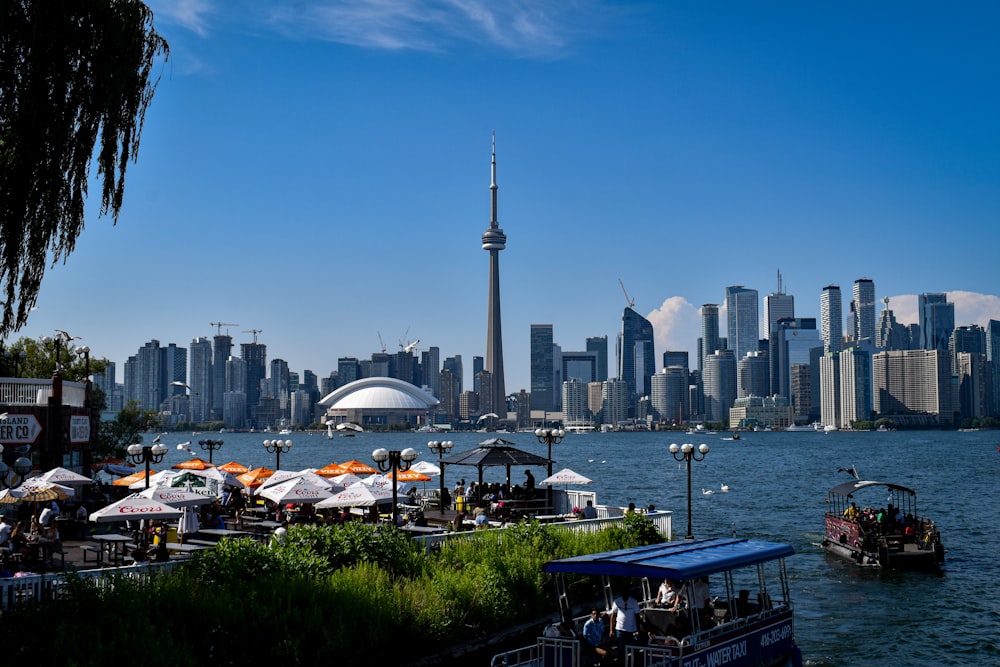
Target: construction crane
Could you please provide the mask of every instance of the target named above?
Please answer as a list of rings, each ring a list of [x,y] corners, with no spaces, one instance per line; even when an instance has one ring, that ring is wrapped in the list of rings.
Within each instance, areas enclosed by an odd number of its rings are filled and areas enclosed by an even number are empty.
[[[628,308],[634,308],[634,300],[628,293],[621,278],[619,278],[618,281],[625,296]]]
[[[382,353],[386,353],[387,347],[382,338],[380,332],[377,332],[378,337]]]
[[[244,330],[243,333],[251,333],[253,336],[253,344],[257,345],[257,334],[262,332],[264,330],[256,329],[251,329],[249,330]]]
[[[210,326],[217,326],[217,336],[221,336],[221,326],[239,326],[239,324],[220,322],[210,322]]]

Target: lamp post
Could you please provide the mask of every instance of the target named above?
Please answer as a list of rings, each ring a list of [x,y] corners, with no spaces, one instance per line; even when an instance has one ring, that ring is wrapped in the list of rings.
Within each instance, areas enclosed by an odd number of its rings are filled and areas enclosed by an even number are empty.
[[[84,362],[85,372],[84,370],[85,393],[85,397],[86,407],[90,408],[91,390],[90,367],[90,357],[89,359],[90,350],[89,346],[82,346],[76,349],[76,354],[82,358]]]
[[[199,440],[198,443],[204,451],[208,451],[209,455],[209,463],[213,463],[213,453],[221,448],[224,443],[222,440],[204,439],[206,440]]]
[[[417,452],[412,448],[407,448],[401,451],[397,450],[387,450],[383,447],[373,451],[372,458],[377,464],[380,471],[390,473],[392,485],[392,504],[391,519],[393,526],[397,526],[396,515],[397,517],[398,496],[396,472],[408,470],[413,462],[417,457]]]
[[[428,448],[439,456],[439,475],[440,479],[439,504],[442,517],[445,510],[444,506],[445,486],[443,471],[442,455],[450,452],[453,446],[453,441],[428,441]]]
[[[11,487],[13,486],[12,482],[19,476],[23,482],[24,477],[31,471],[33,466],[29,458],[23,456],[18,458],[14,461],[12,466],[9,466],[0,459],[0,485]],[[0,455],[3,451],[3,446],[0,444]]]
[[[669,451],[677,461],[685,461],[687,468],[687,533],[685,539],[693,539],[692,529],[691,494],[691,461],[703,461],[709,450],[709,446],[703,443],[696,450],[694,445],[690,443],[685,443],[681,445],[674,443],[669,446]]]
[[[166,446],[156,441],[151,444],[145,445],[137,443],[132,444],[127,448],[127,452],[132,462],[137,464],[141,463],[145,463],[145,488],[149,489],[150,463],[161,463],[168,450]]]
[[[263,440],[263,446],[268,452],[276,455],[276,470],[280,470],[280,454],[289,452],[293,446],[293,442],[290,440],[284,440],[276,439],[274,440]]]
[[[548,448],[547,458],[548,458],[547,468],[548,476],[551,477],[553,473],[552,458],[552,443],[559,444],[565,435],[565,431],[561,429],[549,428],[540,428],[535,431],[536,437],[540,443],[547,444]],[[547,490],[547,504],[551,512],[553,504],[552,493],[552,486],[550,483]]]

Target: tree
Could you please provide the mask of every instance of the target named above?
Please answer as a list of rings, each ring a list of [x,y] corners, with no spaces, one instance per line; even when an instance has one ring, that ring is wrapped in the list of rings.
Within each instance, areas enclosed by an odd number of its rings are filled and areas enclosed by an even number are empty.
[[[40,340],[27,337],[22,337],[5,348],[0,342],[0,350],[3,354],[0,365],[6,375],[13,375],[15,368],[14,358],[17,358],[16,368],[18,377],[51,378],[55,369],[55,349],[48,347]],[[65,381],[85,381],[88,369],[88,365],[77,353],[77,347],[70,343],[60,345],[59,360],[62,369],[61,376]],[[108,363],[107,359],[91,357],[89,363],[89,375],[98,375],[104,372]]]
[[[100,422],[98,434],[98,442],[94,452],[94,458],[98,460],[105,457],[124,458],[128,446],[135,443],[141,443],[143,439],[142,433],[157,428],[160,422],[158,414],[152,410],[141,410],[137,401],[131,399],[118,414],[114,421],[104,421]]]
[[[165,62],[169,54],[167,42],[154,30],[152,10],[138,0],[4,0],[0,5],[0,241],[0,284],[4,297],[0,337],[25,325],[29,313],[36,300],[51,251],[53,263],[66,260],[84,226],[84,202],[88,189],[92,161],[96,161],[101,188],[100,216],[110,213],[116,224],[122,205],[127,162],[136,160],[145,114],[159,80],[152,70],[160,55]]]

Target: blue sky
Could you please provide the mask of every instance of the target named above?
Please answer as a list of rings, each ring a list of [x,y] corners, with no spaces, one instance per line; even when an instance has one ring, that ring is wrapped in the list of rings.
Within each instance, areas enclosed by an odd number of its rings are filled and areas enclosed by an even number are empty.
[[[500,224],[509,238],[501,265],[506,386],[510,392],[529,387],[529,325],[550,322],[563,350],[583,350],[586,336],[608,335],[612,347],[626,301],[618,280],[656,329],[656,349],[695,349],[701,303],[722,303],[727,284],[774,292],[779,269],[800,317],[818,317],[821,287],[840,284],[847,302],[854,279],[869,277],[903,322],[915,321],[916,293],[949,292],[960,326],[1000,317],[997,250],[1000,195],[997,5],[981,1],[950,8],[937,3],[656,2],[445,0],[264,1],[158,0],[149,4],[172,51],[145,123],[139,159],[128,171],[124,209],[117,227],[93,212],[72,256],[49,270],[30,323],[13,337],[47,335],[58,327],[82,338],[94,355],[122,363],[149,339],[186,346],[196,337],[216,334],[210,322],[227,322],[236,344],[257,338],[294,370],[329,374],[339,356],[369,357],[383,339],[390,352],[413,340],[466,360],[485,353],[488,254],[479,245],[489,221],[490,145],[496,131]]]

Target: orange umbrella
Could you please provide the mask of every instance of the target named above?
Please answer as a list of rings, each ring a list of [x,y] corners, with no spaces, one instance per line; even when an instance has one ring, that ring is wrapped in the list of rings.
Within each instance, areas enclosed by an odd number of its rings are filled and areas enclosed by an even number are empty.
[[[146,476],[146,470],[141,470],[130,475],[125,476],[113,481],[111,485],[128,487],[135,483],[145,480]],[[150,470],[150,477],[157,471]]]
[[[372,474],[377,472],[376,469],[362,462],[356,460],[352,460],[339,464],[344,471],[356,474]]]
[[[340,465],[335,463],[332,463],[324,467],[315,471],[316,474],[325,477],[334,477],[349,472]]]
[[[234,475],[240,475],[249,472],[249,468],[235,461],[230,462],[217,467],[221,470]]]
[[[238,476],[237,480],[244,484],[246,488],[255,488],[259,486],[269,477],[274,474],[274,471],[265,467],[260,467]]]
[[[172,466],[174,469],[197,470],[204,470],[216,467],[215,465],[204,460],[198,457],[192,459]]]
[[[397,471],[395,477],[396,481],[409,482],[426,482],[431,480],[431,477],[417,471],[409,470],[404,471]],[[391,473],[389,476],[394,477]]]

